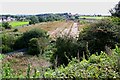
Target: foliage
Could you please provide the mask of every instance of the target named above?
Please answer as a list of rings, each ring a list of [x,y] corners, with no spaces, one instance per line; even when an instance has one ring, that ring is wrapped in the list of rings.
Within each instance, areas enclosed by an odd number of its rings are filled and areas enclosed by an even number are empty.
[[[19,29],[14,29],[13,32],[17,32],[18,30]]]
[[[39,47],[37,38],[34,38],[30,39],[29,43],[28,54],[32,55],[36,55],[40,54],[40,48]]]
[[[37,55],[42,54],[43,54],[45,49],[48,44],[48,43],[47,39],[43,38],[34,38],[30,39],[29,43],[28,54],[35,55],[39,56]]]
[[[43,56],[46,60],[50,61],[51,60],[53,55],[56,50],[55,45],[54,43],[49,43],[49,45],[47,45],[45,49],[44,54],[42,54],[42,58]]]
[[[120,71],[119,73],[120,67],[119,68],[120,64],[119,62],[120,56],[120,47],[119,49],[116,45],[116,48],[113,50],[111,55],[107,55],[106,53],[102,52],[101,51],[100,55],[94,54],[91,55],[88,59],[87,61],[84,57],[82,61],[77,60],[79,59],[73,58],[72,59],[67,66],[62,65],[54,69],[48,68],[47,69],[43,68],[42,71],[37,70],[39,69],[34,69],[34,73],[30,74],[30,73],[32,70],[30,66],[31,65],[28,65],[28,69],[26,71],[26,75],[23,76],[22,74],[18,75],[15,74],[11,68],[9,63],[5,63],[3,66],[2,73],[2,78],[9,78],[7,79],[12,78],[72,78],[77,79],[75,78],[85,79],[83,78],[87,79],[91,78],[92,79],[116,79],[120,78]]]
[[[94,53],[96,52],[100,53],[101,51],[105,51],[105,46],[107,46],[113,49],[114,47],[115,49],[115,44],[120,44],[119,39],[120,41],[120,35],[119,37],[120,32],[119,29],[120,29],[119,25],[117,25],[113,24],[110,20],[105,19],[103,20],[102,20],[97,23],[92,24],[88,27],[86,28],[80,33],[78,41],[80,43],[82,42],[83,45],[88,42],[88,48],[90,52],[90,53]]]
[[[32,29],[24,33],[23,34],[23,35],[16,40],[14,47],[14,49],[18,49],[25,48],[26,47],[27,49],[29,41],[29,40],[33,38],[37,38],[44,37],[48,38],[47,32],[41,29],[33,28],[35,29]],[[19,45],[19,46],[18,47],[18,45]]]
[[[2,65],[2,71],[1,69],[2,73],[2,78],[6,79],[15,78],[25,78],[22,74],[16,75],[11,67],[10,63],[9,62],[7,63]]]
[[[63,64],[67,65],[68,64],[68,60],[71,59],[73,58],[71,57],[76,57],[78,52],[78,45],[76,40],[71,37],[64,36],[62,37],[58,37],[55,44],[57,45],[55,45],[56,49],[56,50],[51,59],[53,62],[57,57],[57,61],[56,59],[57,63],[58,67],[59,65]]]
[[[0,31],[4,31],[6,29],[4,27],[0,26]]]
[[[80,20],[79,23],[82,24],[87,24],[89,22],[82,20]]]
[[[14,50],[12,48],[6,45],[2,45],[2,53],[6,53],[11,52]]]
[[[118,17],[111,17],[112,22],[117,25],[120,25],[120,18]]]
[[[120,57],[120,56],[117,55],[119,54],[118,52],[120,49],[120,48],[115,48],[117,49],[113,50],[113,54],[110,56],[103,52],[101,52],[99,56],[94,55],[96,54],[91,55],[89,59],[88,60],[84,59],[83,60],[79,62],[76,58],[73,58],[72,61],[70,61],[68,65],[65,67],[62,65],[54,70],[50,69],[47,70],[49,71],[46,71],[44,75],[46,79],[47,78],[83,78],[81,79],[86,78],[86,79],[90,78],[97,79],[95,78],[100,79],[102,79],[115,78],[115,79],[120,78],[120,72],[119,74],[118,69],[119,67],[117,62]]]
[[[112,10],[111,8],[110,13],[113,15],[111,16],[120,17],[120,0],[117,5],[116,3],[116,5]]]
[[[7,34],[3,34],[2,37],[2,46],[1,44],[2,48],[2,53],[5,53],[13,51],[13,46],[15,42],[16,38],[15,35]]]
[[[7,22],[2,22],[2,27],[4,27],[6,29],[11,29],[12,26]]]
[[[32,16],[31,15],[29,24],[34,24],[39,22],[39,20],[37,16]]]
[[[50,15],[42,16],[38,16],[39,22],[44,22],[53,21],[57,21],[65,19],[61,16],[56,14],[48,14]]]
[[[5,56],[6,55],[0,54],[0,60],[2,60]]]

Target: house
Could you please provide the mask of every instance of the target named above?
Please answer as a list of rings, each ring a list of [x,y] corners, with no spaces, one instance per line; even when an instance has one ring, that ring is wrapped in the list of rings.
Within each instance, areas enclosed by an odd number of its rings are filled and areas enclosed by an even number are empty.
[[[6,22],[15,21],[17,19],[10,17],[3,16],[1,17],[0,18],[0,22]]]

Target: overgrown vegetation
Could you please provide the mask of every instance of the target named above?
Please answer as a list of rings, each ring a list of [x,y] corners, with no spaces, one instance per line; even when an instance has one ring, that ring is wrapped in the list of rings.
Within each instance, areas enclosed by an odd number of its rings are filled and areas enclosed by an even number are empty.
[[[120,44],[119,40],[120,41],[119,35],[120,33],[119,28],[120,30],[120,26],[119,25],[115,25],[109,20],[101,20],[100,22],[96,23],[95,23],[91,25],[87,28],[86,28],[81,32],[79,36],[79,40],[77,41],[81,42],[82,40],[83,44],[84,44],[88,42],[88,48],[91,54],[92,53],[99,52],[100,54],[100,51],[105,51],[105,46],[107,46],[113,49],[114,47],[115,49],[115,44],[119,44],[118,45]]]
[[[119,13],[114,12],[113,17],[112,17],[105,19],[100,20],[97,22],[93,23],[89,23],[89,25],[82,30],[80,30],[79,37],[75,38],[74,38],[69,34],[58,37],[54,40],[50,38],[46,31],[45,31],[41,29],[35,28],[20,34],[14,34],[12,33],[17,33],[16,30],[15,31],[6,33],[6,32],[0,34],[0,36],[2,39],[2,44],[0,47],[2,50],[2,54],[0,54],[0,60],[4,61],[2,66],[2,70],[1,68],[0,71],[2,71],[2,78],[54,78],[60,78],[85,79],[108,79],[106,80],[113,79],[119,79],[120,77],[120,22]],[[4,55],[6,54],[5,53],[13,51],[19,49],[23,49],[27,47],[27,51],[22,54],[23,53],[18,54]],[[45,21],[39,16],[32,16],[30,20],[32,22],[29,24],[34,24],[39,22],[40,21]],[[56,18],[55,15],[50,15],[43,19],[50,21],[59,20],[59,18]],[[42,58],[46,59],[47,61],[52,63],[52,64],[41,66],[40,60],[42,60]],[[78,20],[80,16],[75,16],[76,20]],[[58,25],[55,25],[54,29],[56,29],[59,27],[55,27]],[[21,65],[23,70],[19,69]],[[83,24],[88,24],[85,22],[83,22]],[[59,28],[62,29],[67,28],[65,27],[63,28]],[[45,64],[45,61],[41,62]]]
[[[78,77],[78,79],[82,78],[82,79],[84,78],[89,79],[87,78],[98,79],[105,79],[103,78],[110,79],[110,78],[119,79],[120,77],[120,71],[119,73],[120,67],[119,68],[120,64],[119,61],[120,57],[120,48],[116,47],[113,51],[111,55],[107,55],[106,53],[102,52],[101,51],[100,55],[96,54],[92,54],[88,59],[86,59],[83,57],[82,61],[79,62],[78,59],[74,58],[72,58],[72,59],[67,66],[62,65],[57,68],[53,69],[50,68],[46,69],[45,68],[41,69],[41,71],[36,70],[38,69],[34,69],[35,72],[33,74],[29,73],[31,72],[31,68],[29,64],[28,66],[28,70],[27,68],[26,72],[27,70],[26,75],[15,75],[15,74],[11,68],[10,69],[10,65],[9,63],[4,65],[3,64],[2,75],[3,73],[2,77],[5,78],[73,78],[77,79]]]
[[[44,52],[46,47],[47,47],[48,43],[49,43],[47,38],[33,38],[29,40],[29,42],[28,46],[29,46],[28,50],[28,54],[35,55],[39,56],[38,55],[40,54],[41,56]]]
[[[69,37],[66,35],[62,37],[58,37],[55,44],[56,51],[54,53],[51,59],[53,63],[54,62],[58,62],[56,64],[54,63],[57,67],[58,66],[62,64],[67,65],[69,61],[70,58],[70,61],[73,57],[77,56],[78,50],[79,48],[76,40],[71,37]]]
[[[48,38],[47,32],[41,29],[35,29],[37,28],[33,29],[24,33],[23,34],[23,35],[16,40],[14,47],[14,49],[18,49],[27,48],[28,46],[29,41],[33,38],[38,38],[43,37],[44,38]],[[18,47],[18,45],[19,45],[19,46]]]
[[[7,22],[2,22],[2,27],[6,29],[11,29],[13,27]]]
[[[118,63],[120,56],[120,51],[119,53],[120,49],[117,46],[115,50],[114,48],[112,55],[107,55],[106,53],[102,52],[101,51],[100,55],[94,54],[91,55],[88,59],[87,61],[84,57],[83,60],[79,62],[78,59],[74,58],[71,60],[67,66],[62,65],[54,70],[52,69],[48,69],[48,71],[46,71],[44,75],[46,79],[47,78],[80,78],[84,79],[83,78],[87,79],[90,78],[95,79],[95,78],[99,79],[103,79],[105,78],[107,79],[112,78],[116,78],[114,79],[120,78],[120,72],[118,71],[120,67],[119,68],[120,64]]]
[[[2,43],[1,47],[2,49],[2,53],[5,53],[10,52],[14,50],[13,47],[15,42],[17,38],[14,34],[9,34],[5,33],[7,34],[3,34],[1,38],[2,38]]]

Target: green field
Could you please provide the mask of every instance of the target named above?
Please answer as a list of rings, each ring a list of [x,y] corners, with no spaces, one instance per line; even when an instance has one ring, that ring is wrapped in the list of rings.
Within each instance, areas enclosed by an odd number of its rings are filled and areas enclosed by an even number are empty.
[[[13,27],[23,26],[24,25],[29,24],[29,22],[18,21],[15,21],[8,23]]]
[[[13,21],[8,23],[14,28],[15,27],[22,26],[30,23],[26,21],[27,22],[23,21]],[[0,27],[2,25],[0,22]]]
[[[89,16],[80,16],[80,18],[92,19],[102,19],[106,17],[101,17],[103,16],[99,17]]]

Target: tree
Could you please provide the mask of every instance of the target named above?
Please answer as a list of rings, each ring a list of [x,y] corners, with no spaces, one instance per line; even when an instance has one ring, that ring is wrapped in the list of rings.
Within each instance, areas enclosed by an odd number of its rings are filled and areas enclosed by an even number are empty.
[[[55,48],[57,49],[53,55],[52,54],[51,60],[52,62],[55,61],[54,63],[58,62],[57,63],[57,66],[60,66],[62,64],[67,65],[70,59],[71,61],[72,57],[77,57],[77,53],[78,53],[79,46],[77,42],[74,38],[70,37],[69,38],[66,34],[65,36],[59,37],[57,38],[55,44]]]
[[[34,24],[39,22],[39,20],[37,16],[32,16],[31,15],[29,24]]]
[[[50,36],[48,36],[46,31],[42,30],[43,29],[33,28],[35,29],[31,29],[31,30],[24,33],[23,34],[21,37],[16,40],[14,47],[16,49],[21,49],[26,47],[27,49],[28,47],[29,40],[31,40],[33,38],[39,38],[43,37],[48,38]],[[18,45],[19,45],[19,46],[18,47]]]
[[[120,0],[117,5],[116,3],[116,5],[112,10],[111,8],[110,13],[113,15],[111,16],[120,17]]]
[[[2,22],[2,27],[4,27],[6,29],[11,29],[11,25],[7,22]]]
[[[46,18],[44,17],[40,17],[42,16],[38,17],[40,23],[41,22],[46,22]]]
[[[33,38],[29,40],[28,49],[28,54],[33,55],[37,55],[38,57],[39,54],[43,54],[46,47],[47,47],[48,43],[48,39],[46,38]]]
[[[87,28],[85,29],[80,33],[78,41],[81,43],[85,43],[88,42],[88,48],[90,52],[90,53],[94,53],[96,52],[101,53],[99,52],[107,50],[105,48],[105,46],[111,47],[109,48],[113,49],[115,48],[115,44],[119,44],[118,45],[120,44],[119,40],[120,42],[120,38],[119,34],[120,34],[119,28],[120,30],[119,26],[113,24],[111,21],[107,20],[102,20],[97,23],[92,24]]]

